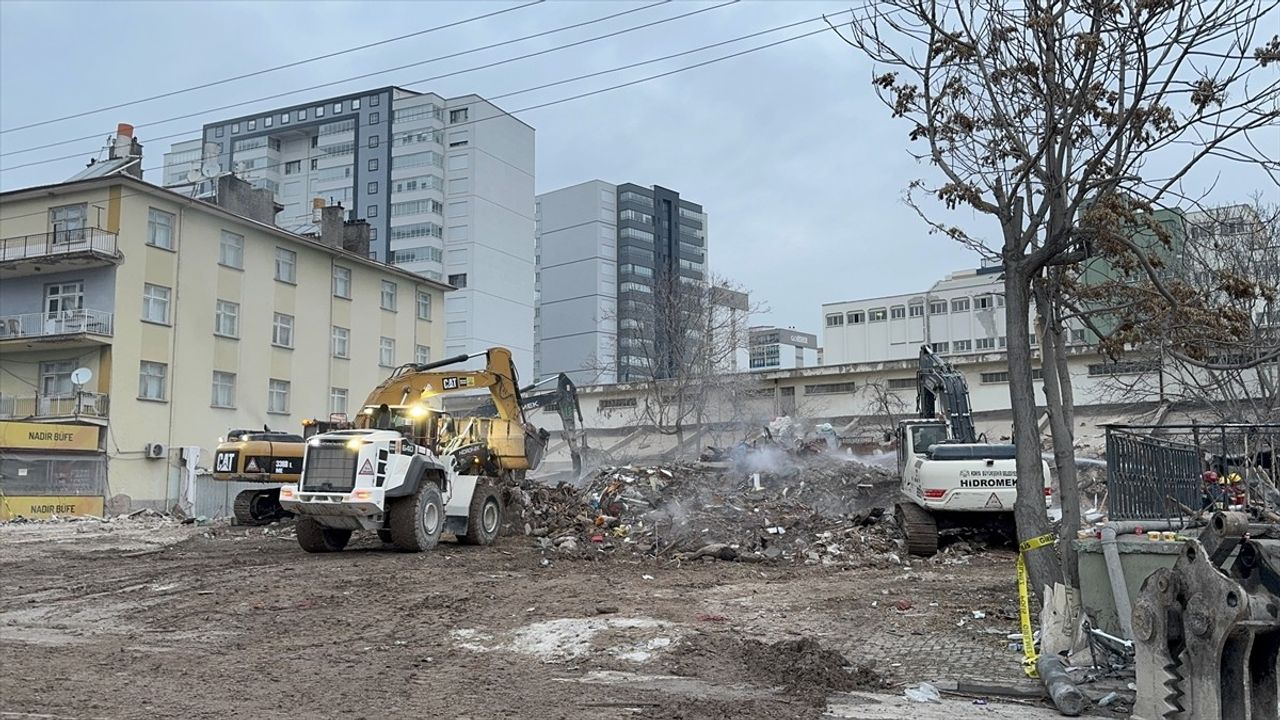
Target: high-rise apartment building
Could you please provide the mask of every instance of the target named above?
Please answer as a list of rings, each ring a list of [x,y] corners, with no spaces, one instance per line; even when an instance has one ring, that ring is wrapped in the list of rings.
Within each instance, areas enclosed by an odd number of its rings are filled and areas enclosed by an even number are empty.
[[[670,343],[653,319],[674,294],[665,289],[680,283],[708,283],[706,216],[701,206],[681,198],[677,192],[660,186],[645,187],[629,183],[617,185],[595,180],[538,195],[536,217],[537,312],[535,338],[535,374],[541,378],[565,371],[578,382],[623,382],[663,375],[661,359]]]
[[[447,353],[476,352],[496,344],[511,348],[519,368],[532,363],[533,279],[534,129],[474,94],[450,99],[390,86],[214,121],[204,126],[201,139],[175,144],[165,156],[163,185],[200,196],[212,189],[211,178],[230,172],[272,192],[284,209],[276,219],[280,227],[309,235],[318,225],[317,206],[339,204],[370,225],[371,257],[459,288],[450,294],[445,307]]]

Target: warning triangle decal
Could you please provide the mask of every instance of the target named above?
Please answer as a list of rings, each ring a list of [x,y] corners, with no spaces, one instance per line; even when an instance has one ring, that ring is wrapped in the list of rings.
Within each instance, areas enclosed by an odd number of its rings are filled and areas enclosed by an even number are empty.
[[[359,472],[359,475],[374,475],[374,470],[370,460],[366,459]]]
[[[1003,505],[996,493],[993,492],[990,496],[988,500],[985,505],[986,508],[1003,508]]]
[[[255,458],[250,458],[246,466],[246,472],[261,472]]]

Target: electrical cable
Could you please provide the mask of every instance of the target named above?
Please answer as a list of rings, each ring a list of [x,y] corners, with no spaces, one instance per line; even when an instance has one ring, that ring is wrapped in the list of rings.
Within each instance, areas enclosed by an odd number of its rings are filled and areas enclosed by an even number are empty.
[[[671,0],[659,0],[653,3],[602,17],[517,38],[398,66],[234,103],[200,110],[160,120],[134,125],[135,129],[155,126],[199,116],[334,86],[461,56],[597,23],[671,2]],[[734,4],[741,0],[729,0],[723,3],[639,25],[513,57],[451,72],[429,78],[399,85],[405,88],[421,83],[465,74],[535,57],[651,27]],[[2,157],[98,138],[100,133],[1,153]],[[163,140],[199,131],[201,128],[156,137],[151,140]],[[44,160],[8,168],[13,169],[41,164]]]
[[[172,97],[186,93],[225,84],[348,54],[379,46],[384,45],[489,18],[542,3],[546,0],[533,0],[523,4],[478,15],[468,18],[390,38],[259,70],[134,100],[84,111],[48,120],[0,130],[0,135],[87,116],[156,100]]]
[[[528,106],[511,111],[501,111],[496,115],[449,124],[449,128],[457,128],[503,117],[514,117],[515,113],[526,112],[580,99],[647,82],[760,51],[829,31],[826,27],[762,45],[756,46],[700,62],[618,84],[546,102]],[[530,91],[536,88],[532,88],[491,97],[497,99]],[[43,211],[10,216],[5,219],[12,219],[43,214]],[[254,170],[280,167],[284,162],[268,164]],[[159,170],[165,166],[161,165],[145,168],[143,172]],[[603,74],[603,72],[595,72],[581,77],[591,77]],[[768,31],[761,31],[737,39],[755,36]],[[812,22],[823,18],[820,16],[803,22]],[[774,28],[794,27],[795,23]],[[854,10],[848,10],[839,14],[846,14]],[[722,45],[732,40],[714,44]],[[80,157],[83,155],[75,155],[69,157]],[[489,102],[482,99],[481,102]],[[141,193],[129,193],[135,195]],[[545,85],[537,88],[549,86]]]

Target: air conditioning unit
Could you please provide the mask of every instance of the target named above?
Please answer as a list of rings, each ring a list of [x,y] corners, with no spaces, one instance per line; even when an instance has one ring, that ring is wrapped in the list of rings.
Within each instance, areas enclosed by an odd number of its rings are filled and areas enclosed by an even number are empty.
[[[167,455],[167,448],[164,444],[158,443],[147,443],[144,449],[145,457],[149,459],[164,459]]]

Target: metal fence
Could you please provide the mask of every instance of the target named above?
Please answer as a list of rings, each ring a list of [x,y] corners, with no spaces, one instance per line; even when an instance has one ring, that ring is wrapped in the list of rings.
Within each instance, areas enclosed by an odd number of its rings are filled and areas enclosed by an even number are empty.
[[[109,398],[107,394],[83,391],[78,393],[45,395],[41,394],[18,396],[0,394],[0,419],[12,419],[58,417],[80,417],[107,418],[109,410]]]
[[[0,239],[0,261],[10,261],[80,253],[96,253],[114,257],[119,255],[117,234],[98,228],[75,228],[73,229],[61,229],[51,232]]]
[[[1193,424],[1187,425],[1146,426],[1118,425],[1106,426],[1107,481],[1109,514],[1112,520],[1129,520],[1186,518],[1225,498],[1243,498],[1245,504],[1274,511],[1280,507],[1280,492],[1276,488],[1275,452],[1280,443],[1280,424]],[[1216,486],[1205,481],[1205,474],[1211,470],[1222,482]]]

